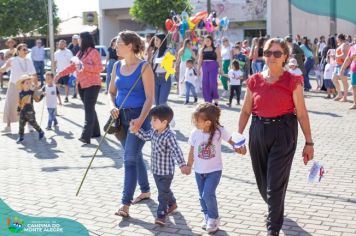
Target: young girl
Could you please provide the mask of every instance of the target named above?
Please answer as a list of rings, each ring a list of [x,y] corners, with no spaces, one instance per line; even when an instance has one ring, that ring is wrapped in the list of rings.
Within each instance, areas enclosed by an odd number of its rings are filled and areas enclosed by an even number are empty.
[[[332,80],[333,74],[334,68],[335,70],[336,64],[334,50],[329,50],[327,53],[327,63],[324,70],[324,80],[325,86],[327,89],[327,97],[324,98],[328,99],[331,98],[331,95],[336,96],[336,92],[335,87]]]
[[[193,115],[193,122],[196,127],[192,132],[188,142],[191,146],[187,165],[189,169],[187,174],[189,174],[191,170],[193,162],[195,162],[194,167],[196,180],[198,188],[203,217],[202,228],[211,233],[218,230],[220,220],[219,219],[218,209],[216,195],[216,189],[220,181],[222,170],[221,141],[224,140],[232,145],[234,144],[228,131],[220,125],[219,120],[221,112],[220,108],[210,103],[204,103],[199,105]]]
[[[232,62],[230,71],[228,73],[229,80],[230,86],[230,94],[229,103],[226,104],[230,107],[231,107],[233,96],[234,98],[234,92],[236,92],[237,101],[237,105],[240,105],[241,87],[241,81],[243,78],[243,74],[241,70],[240,72],[240,66],[238,61],[237,60],[233,60]]]

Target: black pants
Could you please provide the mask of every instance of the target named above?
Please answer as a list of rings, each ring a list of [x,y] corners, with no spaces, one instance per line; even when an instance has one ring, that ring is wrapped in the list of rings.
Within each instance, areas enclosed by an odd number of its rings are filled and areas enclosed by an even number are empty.
[[[293,114],[287,114],[278,119],[262,120],[257,117],[253,117],[250,129],[249,148],[254,172],[259,191],[263,199],[268,205],[268,209],[267,228],[269,232],[274,232],[277,236],[283,224],[284,203],[291,167],[297,144],[298,126],[297,117]]]
[[[158,200],[159,204],[157,210],[157,217],[159,218],[164,217],[167,211],[167,208],[171,207],[172,205],[176,203],[176,200],[172,191],[171,190],[171,184],[173,180],[173,175],[158,175],[154,174],[154,180],[155,180],[158,191]]]
[[[22,136],[24,135],[24,128],[27,122],[37,131],[40,132],[42,132],[42,130],[36,121],[35,114],[35,110],[34,112],[33,108],[26,107],[20,112],[19,123],[19,135]]]
[[[232,100],[234,96],[234,92],[236,92],[237,99],[237,103],[240,104],[241,89],[241,85],[230,85],[230,95],[229,102],[231,105],[232,101]]]
[[[82,89],[79,84],[78,88],[79,94],[82,101],[84,105],[85,117],[85,122],[81,137],[83,139],[89,142],[90,142],[91,137],[96,137],[100,136],[100,128],[97,116],[95,109],[95,105],[97,101],[98,95],[100,90],[100,86],[93,86],[86,88]]]

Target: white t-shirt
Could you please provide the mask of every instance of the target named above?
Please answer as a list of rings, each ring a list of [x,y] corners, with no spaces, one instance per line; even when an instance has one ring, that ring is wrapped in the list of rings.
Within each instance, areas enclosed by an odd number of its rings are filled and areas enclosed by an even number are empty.
[[[155,73],[165,73],[166,71],[162,66],[161,68],[161,64],[166,53],[166,52],[164,53],[162,57],[158,57],[159,51],[160,50],[157,50],[154,56],[153,63],[154,61],[153,69],[155,69],[156,67]]]
[[[56,72],[58,73],[62,71],[70,65],[71,61],[71,59],[73,56],[72,52],[68,49],[66,48],[62,50],[61,49],[57,50],[54,54],[54,59],[57,63],[56,67]]]
[[[213,138],[212,143],[209,147],[206,147],[210,135],[209,133],[205,133],[198,129],[194,129],[191,134],[188,143],[194,147],[194,168],[195,172],[200,174],[209,173],[222,170],[223,164],[222,165],[221,148],[221,144],[222,140],[228,141],[231,137],[230,133],[222,127],[219,128],[220,132],[216,132]]]
[[[330,80],[332,79],[334,70],[336,66],[336,65],[334,62],[333,64],[327,63],[325,67],[324,74],[324,79],[328,79]]]
[[[303,74],[301,70],[298,68],[293,69],[295,70],[291,69],[288,70],[291,74],[296,75],[302,75]]]
[[[195,86],[197,78],[198,77],[194,74],[194,70],[195,69],[191,68],[192,69],[186,68],[185,75],[185,81],[190,83],[194,86]]]
[[[51,86],[45,85],[44,89],[45,93],[46,102],[47,108],[56,108],[57,106],[57,95],[58,89],[55,85]]]
[[[18,56],[17,56],[9,59],[11,64],[11,69],[10,67],[11,72],[10,77],[10,82],[15,83],[21,78],[21,76],[26,74],[35,75],[36,73],[36,71],[33,63],[31,59],[26,57],[27,58],[22,58]]]
[[[231,70],[233,69],[229,70],[228,75],[230,79],[230,85],[241,85],[241,79],[237,79],[243,76],[243,73],[239,70]]]
[[[221,54],[222,60],[230,60],[231,58],[231,51],[232,49],[230,45],[227,47],[221,46]]]

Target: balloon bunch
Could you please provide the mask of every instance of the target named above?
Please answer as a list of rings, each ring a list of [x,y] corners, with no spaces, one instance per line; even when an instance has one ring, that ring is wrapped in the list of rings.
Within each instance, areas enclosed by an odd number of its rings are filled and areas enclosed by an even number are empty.
[[[197,30],[205,30],[209,33],[216,31],[227,31],[229,24],[229,19],[226,17],[219,19],[215,11],[209,14],[207,11],[201,11],[192,16],[189,17],[188,13],[185,11],[182,12],[180,16],[173,11],[170,12],[171,18],[165,20],[165,25],[167,30],[173,33],[173,40],[179,37],[179,33],[184,39],[184,35],[188,29],[190,31],[193,42],[198,40],[193,32]],[[192,38],[192,33],[194,34]]]

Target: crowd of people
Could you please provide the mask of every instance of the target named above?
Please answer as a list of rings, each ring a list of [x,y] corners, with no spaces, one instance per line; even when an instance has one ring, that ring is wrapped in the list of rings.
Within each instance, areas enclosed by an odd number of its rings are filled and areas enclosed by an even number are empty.
[[[349,67],[354,96],[354,104],[351,108],[356,110],[356,44],[342,34],[329,37],[327,41],[322,37],[311,42],[307,37],[298,37],[273,38],[267,37],[253,38],[250,47],[248,39],[231,45],[227,37],[217,40],[210,35],[203,36],[199,47],[189,39],[185,39],[181,46],[175,50],[171,48],[166,33],[151,35],[144,40],[136,32],[123,31],[111,41],[107,59],[106,92],[110,99],[110,115],[115,121],[115,134],[123,147],[124,175],[121,205],[115,214],[128,218],[130,205],[151,197],[149,180],[143,158],[142,149],[146,141],[152,141],[151,166],[158,193],[158,208],[155,223],[164,226],[168,215],[177,209],[177,200],[171,190],[175,162],[180,168],[182,173],[188,175],[194,170],[203,218],[202,228],[209,232],[217,232],[220,222],[216,192],[222,172],[221,144],[224,139],[236,153],[246,154],[246,146],[236,146],[230,132],[219,123],[223,107],[220,103],[224,97],[228,98],[227,106],[231,107],[236,96],[236,105],[240,106],[242,85],[246,84],[245,95],[239,118],[238,133],[242,135],[250,117],[252,116],[248,146],[252,161],[252,167],[261,196],[268,206],[267,225],[268,235],[278,235],[283,223],[284,203],[292,162],[296,149],[299,123],[305,138],[303,154],[305,165],[313,158],[314,149],[308,114],[303,93],[312,90],[310,75],[313,71],[317,81],[316,91],[327,90],[327,98],[347,102]],[[92,36],[87,31],[74,36],[72,44],[67,48],[64,40],[59,41],[55,57],[56,75],[43,71],[41,41],[36,41],[33,58],[26,57],[28,50],[26,44],[19,44],[15,50],[9,44],[9,55],[0,69],[1,73],[8,71],[10,75],[5,102],[4,121],[7,125],[3,132],[11,132],[11,123],[20,121],[18,144],[24,141],[24,127],[27,122],[38,131],[40,140],[44,137],[44,132],[36,121],[33,102],[45,98],[48,112],[48,130],[57,125],[56,106],[61,101],[56,84],[65,86],[65,97],[64,102],[68,102],[70,77],[76,78],[74,96],[78,93],[84,105],[85,124],[79,140],[88,145],[92,138],[100,137],[101,133],[95,107],[102,85],[100,74],[103,69],[99,53],[95,48]],[[190,104],[190,93],[193,97],[193,103],[197,103],[200,91],[203,101],[192,115],[194,126],[188,142],[190,146],[188,157],[186,161],[171,129],[175,114],[168,105],[168,100],[174,80],[176,81],[178,94],[185,99],[184,104]],[[168,76],[162,62],[169,51],[176,55],[176,76]],[[138,183],[141,193],[134,199],[134,193]],[[222,85],[222,93],[219,95],[219,79]],[[339,84],[340,79],[343,86],[343,91]]]

